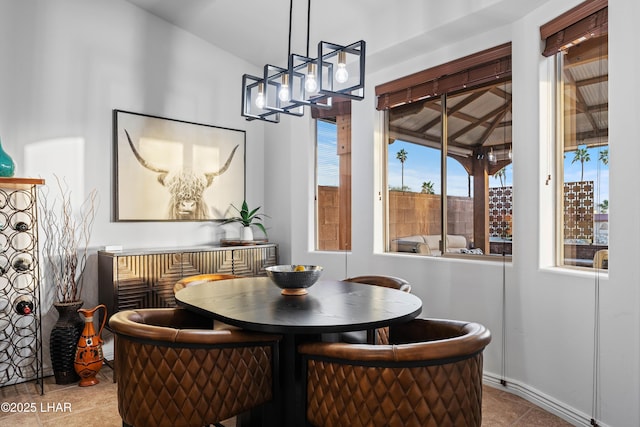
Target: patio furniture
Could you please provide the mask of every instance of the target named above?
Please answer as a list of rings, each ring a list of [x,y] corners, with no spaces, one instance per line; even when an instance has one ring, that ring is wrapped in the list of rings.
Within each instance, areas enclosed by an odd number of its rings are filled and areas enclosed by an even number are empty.
[[[441,256],[441,235],[411,235],[413,236],[400,237],[392,242],[392,250],[399,252],[409,252],[424,255]],[[463,253],[468,247],[468,243],[466,237],[461,235],[447,235],[447,253]]]
[[[235,330],[212,330],[212,320],[180,308],[154,308],[118,312],[111,317],[109,324],[115,335],[115,353],[118,407],[124,426],[147,427],[201,426],[216,423],[263,405],[264,411],[270,411],[268,405],[274,398],[278,375],[277,366],[279,336]]]
[[[593,266],[594,268],[603,269],[608,269],[608,249],[602,249],[597,251],[594,255],[593,262]]]
[[[455,426],[481,426],[483,349],[490,343],[490,332],[481,324],[452,320],[430,319],[415,319],[397,327],[392,324],[390,334],[391,345],[368,345],[341,343],[310,343],[299,345],[298,350],[302,357],[304,388],[306,392],[306,419],[312,425],[318,427],[342,426],[361,427],[432,427]]]

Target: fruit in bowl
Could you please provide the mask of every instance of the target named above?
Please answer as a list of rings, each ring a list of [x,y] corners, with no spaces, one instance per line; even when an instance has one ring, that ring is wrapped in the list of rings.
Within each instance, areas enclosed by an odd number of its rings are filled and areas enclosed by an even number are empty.
[[[307,289],[317,281],[322,273],[323,267],[314,265],[277,265],[275,266],[270,266],[265,269],[269,278],[280,288],[283,295],[303,295],[307,294]]]

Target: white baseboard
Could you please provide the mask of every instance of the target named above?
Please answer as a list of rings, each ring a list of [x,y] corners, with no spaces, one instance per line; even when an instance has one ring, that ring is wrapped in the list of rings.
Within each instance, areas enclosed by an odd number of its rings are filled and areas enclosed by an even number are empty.
[[[538,390],[520,382],[507,378],[505,379],[506,385],[502,385],[500,376],[484,371],[483,380],[486,385],[512,393],[530,402],[576,426],[591,427],[591,416],[574,408],[543,393]],[[609,426],[598,420],[598,427],[609,427]]]

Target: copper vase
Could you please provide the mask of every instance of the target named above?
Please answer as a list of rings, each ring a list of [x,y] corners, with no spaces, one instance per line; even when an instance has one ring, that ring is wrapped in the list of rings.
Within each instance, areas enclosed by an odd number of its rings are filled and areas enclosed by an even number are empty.
[[[84,316],[85,322],[83,331],[78,341],[74,365],[75,370],[81,378],[78,386],[90,386],[100,383],[96,376],[103,364],[103,355],[101,334],[106,322],[107,316],[106,307],[103,303],[91,309],[80,309],[77,311]],[[99,308],[103,308],[103,317],[99,331],[96,333],[94,326],[93,319],[94,314]]]

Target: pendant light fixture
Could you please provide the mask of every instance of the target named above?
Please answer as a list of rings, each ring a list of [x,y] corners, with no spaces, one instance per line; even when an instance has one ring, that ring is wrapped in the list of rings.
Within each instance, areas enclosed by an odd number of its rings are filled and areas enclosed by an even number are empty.
[[[497,163],[497,159],[492,147],[490,150],[488,154],[488,159],[489,163],[493,164]]]
[[[365,51],[365,42],[361,41],[345,46],[322,41],[317,44],[317,58],[310,57],[309,50],[311,0],[308,0],[307,19],[306,56],[291,53],[291,37],[293,6],[293,0],[290,0],[288,49],[287,54],[288,61],[287,69],[269,64],[265,65],[262,77],[245,74],[242,80],[242,115],[249,120],[257,119],[278,124],[281,113],[296,116],[304,116],[304,106],[327,108],[332,107],[332,97],[338,97],[359,100],[364,99]]]

